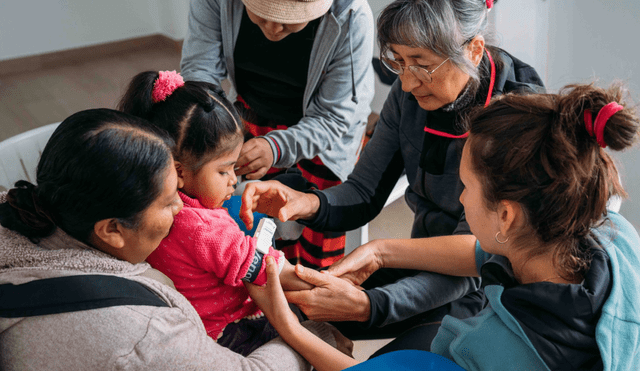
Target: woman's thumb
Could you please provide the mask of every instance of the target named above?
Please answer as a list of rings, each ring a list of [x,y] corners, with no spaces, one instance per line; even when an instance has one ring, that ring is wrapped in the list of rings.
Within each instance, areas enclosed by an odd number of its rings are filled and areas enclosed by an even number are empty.
[[[273,256],[267,255],[265,259],[267,278],[267,282],[270,287],[279,286],[280,284],[278,267]]]
[[[312,269],[305,268],[301,265],[297,264],[295,268],[296,275],[301,279],[306,282],[315,286],[321,286],[326,283],[326,280],[322,273],[319,272]]]
[[[348,272],[349,272],[349,267],[342,263],[342,262],[344,258],[336,262],[329,267],[325,272],[332,275],[336,277],[339,277]]]

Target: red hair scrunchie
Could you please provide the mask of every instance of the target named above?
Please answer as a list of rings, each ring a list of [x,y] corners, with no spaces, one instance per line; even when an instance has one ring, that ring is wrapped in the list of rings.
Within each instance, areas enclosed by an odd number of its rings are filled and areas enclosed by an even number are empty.
[[[487,8],[487,9],[491,9],[493,7],[494,1],[495,0],[485,0]]]
[[[172,71],[159,71],[159,77],[155,82],[152,91],[152,99],[153,103],[157,103],[165,100],[169,96],[178,88],[184,86],[184,81],[182,76],[174,70]]]
[[[591,137],[595,137],[600,147],[604,148],[608,147],[604,139],[604,129],[610,117],[624,108],[624,107],[616,102],[611,102],[604,106],[598,113],[594,122],[592,119],[592,112],[588,108],[584,113],[584,121],[586,130]]]

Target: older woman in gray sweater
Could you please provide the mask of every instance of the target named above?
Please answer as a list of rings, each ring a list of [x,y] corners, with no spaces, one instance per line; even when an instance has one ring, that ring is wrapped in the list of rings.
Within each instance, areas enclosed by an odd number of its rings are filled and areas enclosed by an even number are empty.
[[[170,150],[170,140],[142,120],[116,111],[101,109],[80,112],[69,117],[57,128],[44,150],[38,166],[37,186],[25,181],[16,182],[16,187],[0,195],[0,354],[0,370],[30,369],[67,370],[129,369],[191,370],[198,369],[251,370],[308,370],[311,366],[278,337],[245,357],[217,344],[208,336],[197,313],[187,300],[172,287],[171,281],[143,261],[168,233],[174,217],[183,207],[177,192],[179,182]],[[335,341],[332,328],[319,322],[306,325],[312,332],[333,345]]]

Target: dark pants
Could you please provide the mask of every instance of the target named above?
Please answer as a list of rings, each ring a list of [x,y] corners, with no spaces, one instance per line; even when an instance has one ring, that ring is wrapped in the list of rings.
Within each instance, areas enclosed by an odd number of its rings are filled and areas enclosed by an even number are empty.
[[[229,323],[225,328],[222,336],[217,341],[217,343],[232,350],[233,351],[242,355],[247,356],[257,348],[278,336],[278,334],[274,327],[269,323],[266,317],[262,317],[257,319],[243,319],[238,322]]]

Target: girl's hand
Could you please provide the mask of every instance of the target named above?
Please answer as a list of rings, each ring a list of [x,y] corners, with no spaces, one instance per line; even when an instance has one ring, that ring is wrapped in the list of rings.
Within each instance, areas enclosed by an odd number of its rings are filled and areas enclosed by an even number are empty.
[[[245,282],[245,285],[251,297],[265,314],[269,321],[283,337],[288,332],[295,331],[296,327],[300,326],[297,316],[292,312],[286,299],[280,283],[278,268],[277,264],[272,256],[267,256],[265,259],[267,278],[267,283],[264,287]]]
[[[339,277],[348,281],[355,285],[360,285],[372,274],[379,269],[383,267],[382,259],[377,255],[377,246],[384,243],[383,240],[375,240],[357,248],[352,252],[330,266],[326,273]]]

